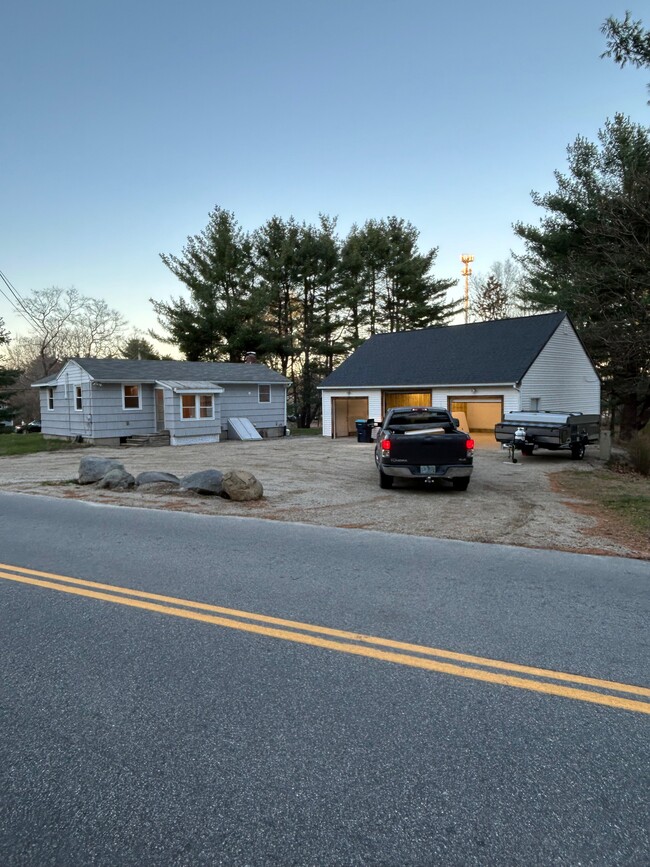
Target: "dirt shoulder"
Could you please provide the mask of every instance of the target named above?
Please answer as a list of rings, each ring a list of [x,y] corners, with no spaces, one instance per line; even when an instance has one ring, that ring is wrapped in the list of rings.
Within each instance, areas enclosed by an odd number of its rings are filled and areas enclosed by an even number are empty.
[[[566,453],[542,453],[513,465],[487,436],[477,446],[474,472],[468,492],[456,492],[446,487],[418,487],[397,482],[391,490],[379,489],[371,444],[321,438],[293,438],[256,442],[226,442],[217,445],[129,449],[89,449],[83,453],[119,459],[134,476],[145,470],[164,470],[180,476],[200,469],[249,470],[265,487],[263,500],[244,504],[180,492],[165,494],[135,491],[118,493],[75,484],[81,451],[66,451],[0,458],[0,490],[14,491],[136,507],[187,511],[204,514],[251,517],[350,528],[359,528],[431,537],[650,558],[650,543],[644,547],[610,529],[604,532],[598,518],[577,497],[568,497],[552,476],[566,471],[590,473],[602,467],[602,463],[589,453],[583,462],[573,462]]]

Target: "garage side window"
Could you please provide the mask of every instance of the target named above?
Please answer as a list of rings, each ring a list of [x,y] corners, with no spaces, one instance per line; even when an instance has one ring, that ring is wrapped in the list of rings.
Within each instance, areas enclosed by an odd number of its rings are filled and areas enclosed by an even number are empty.
[[[137,385],[123,385],[123,406],[125,410],[136,410],[140,409],[140,387]]]
[[[83,411],[82,387],[78,384],[75,388],[75,411]]]
[[[54,410],[54,388],[47,388],[47,402],[48,410]]]
[[[258,402],[262,403],[271,402],[271,392],[270,385],[258,385]]]
[[[181,397],[181,415],[183,419],[210,419],[214,418],[214,406],[212,394],[183,394]]]

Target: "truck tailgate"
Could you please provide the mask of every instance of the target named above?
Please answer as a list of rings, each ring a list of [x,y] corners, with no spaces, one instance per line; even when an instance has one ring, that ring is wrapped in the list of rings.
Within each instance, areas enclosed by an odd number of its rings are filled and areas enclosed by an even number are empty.
[[[391,437],[390,464],[428,465],[439,465],[454,464],[467,457],[466,438],[464,434],[459,435],[455,433],[444,434],[402,435],[393,433]]]

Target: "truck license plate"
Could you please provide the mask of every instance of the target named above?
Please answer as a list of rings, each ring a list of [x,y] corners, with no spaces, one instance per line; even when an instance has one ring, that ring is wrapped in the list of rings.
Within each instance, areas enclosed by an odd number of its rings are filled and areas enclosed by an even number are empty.
[[[436,466],[430,465],[424,465],[420,466],[420,473],[423,474],[435,474],[436,472]]]

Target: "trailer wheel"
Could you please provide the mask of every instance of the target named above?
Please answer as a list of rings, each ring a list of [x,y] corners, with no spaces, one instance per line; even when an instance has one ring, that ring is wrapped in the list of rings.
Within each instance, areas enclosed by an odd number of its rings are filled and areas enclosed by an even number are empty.
[[[389,476],[383,473],[383,471],[379,468],[379,484],[381,489],[387,489],[392,488],[394,480],[392,476]]]
[[[583,460],[585,452],[585,448],[584,444],[573,444],[571,447],[571,460]]]
[[[466,491],[469,485],[470,479],[469,475],[466,477],[461,477],[452,479],[453,489],[459,491]]]

